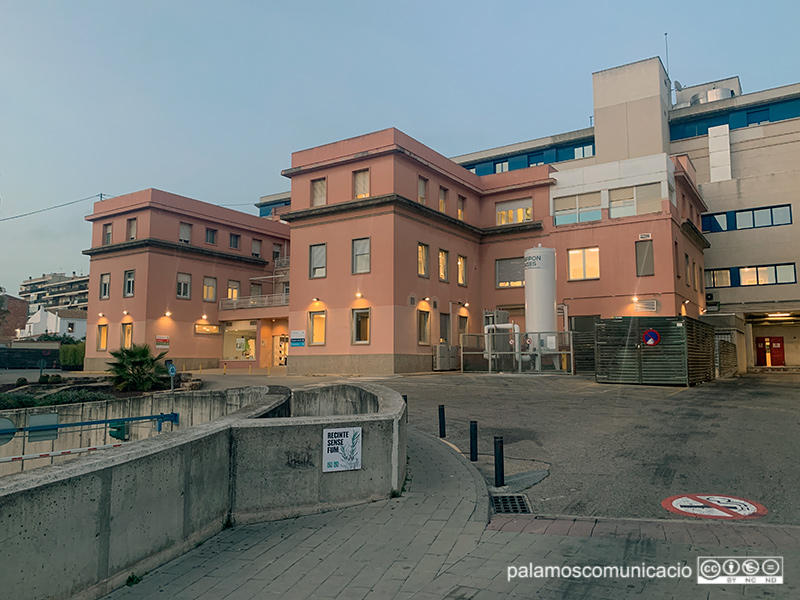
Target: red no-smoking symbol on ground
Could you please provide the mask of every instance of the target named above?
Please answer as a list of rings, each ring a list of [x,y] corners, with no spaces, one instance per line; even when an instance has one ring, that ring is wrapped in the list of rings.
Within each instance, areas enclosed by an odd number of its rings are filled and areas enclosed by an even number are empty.
[[[760,518],[768,513],[766,507],[754,501],[731,496],[696,494],[686,494],[669,497],[661,502],[662,507],[671,512],[685,516],[712,519],[729,519],[734,520]]]

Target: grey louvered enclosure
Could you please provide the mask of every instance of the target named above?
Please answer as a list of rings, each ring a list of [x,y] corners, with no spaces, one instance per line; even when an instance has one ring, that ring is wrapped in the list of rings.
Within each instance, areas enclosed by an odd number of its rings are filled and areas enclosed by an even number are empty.
[[[655,385],[682,385],[687,386],[715,379],[715,357],[714,330],[712,326],[688,317],[619,317],[597,321],[595,328],[595,377],[597,382],[608,383],[633,383]]]

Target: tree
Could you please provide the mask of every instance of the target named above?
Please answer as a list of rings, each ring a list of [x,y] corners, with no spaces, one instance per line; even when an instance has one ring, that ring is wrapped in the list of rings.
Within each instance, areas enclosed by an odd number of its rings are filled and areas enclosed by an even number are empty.
[[[163,379],[168,374],[165,366],[159,362],[167,353],[166,351],[154,356],[149,345],[145,344],[140,345],[134,344],[129,348],[121,348],[110,353],[117,361],[109,364],[112,384],[121,391],[148,391],[152,389],[158,389],[165,387]]]

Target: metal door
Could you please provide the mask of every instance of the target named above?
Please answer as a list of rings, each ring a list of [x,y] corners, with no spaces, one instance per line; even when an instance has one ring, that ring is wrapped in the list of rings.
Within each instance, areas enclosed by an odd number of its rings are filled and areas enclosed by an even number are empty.
[[[783,337],[769,337],[769,350],[771,366],[785,366],[784,341]]]
[[[767,342],[769,338],[763,337],[756,337],[756,366],[767,366]]]

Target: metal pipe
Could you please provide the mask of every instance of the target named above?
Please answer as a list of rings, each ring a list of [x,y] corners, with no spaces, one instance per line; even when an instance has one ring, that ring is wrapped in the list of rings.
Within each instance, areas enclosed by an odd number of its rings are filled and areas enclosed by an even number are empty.
[[[494,456],[495,478],[495,487],[499,488],[504,486],[504,468],[503,445],[503,436],[494,436]]]
[[[470,421],[470,461],[474,462],[478,460],[478,453],[477,430],[477,421]]]
[[[407,424],[408,420],[408,396],[406,395],[402,395],[403,400],[404,400],[406,411],[406,416],[405,414],[406,419],[405,420]]]
[[[438,408],[439,422],[439,438],[446,438],[445,419],[445,406],[440,404]]]

